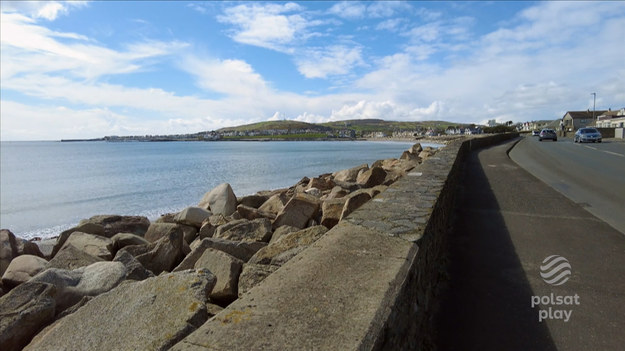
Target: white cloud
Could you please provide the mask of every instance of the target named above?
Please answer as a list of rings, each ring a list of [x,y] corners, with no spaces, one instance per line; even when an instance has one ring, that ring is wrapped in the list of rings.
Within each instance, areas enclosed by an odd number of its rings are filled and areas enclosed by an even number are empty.
[[[361,66],[365,63],[362,58],[362,49],[359,47],[349,47],[337,45],[324,48],[309,49],[304,52],[304,54],[296,59],[296,64],[300,73],[309,78],[324,78],[335,75],[343,75],[349,73],[354,66]]]
[[[362,18],[365,16],[367,8],[365,4],[358,2],[345,1],[334,4],[327,12],[342,18],[349,19],[357,19]]]
[[[343,1],[333,5],[328,11],[328,13],[342,18],[352,20],[366,18],[387,18],[393,16],[399,12],[408,10],[412,7],[404,2],[392,1],[360,2],[352,1]]]
[[[232,32],[232,37],[235,41],[246,44],[258,46],[280,51],[288,51],[287,45],[308,36],[307,28],[318,24],[318,22],[310,22],[300,15],[291,13],[302,10],[301,6],[294,3],[286,3],[284,4],[262,4],[240,5],[226,9],[223,15],[217,17],[220,22],[235,25],[237,29]]]
[[[189,56],[184,61],[183,67],[186,71],[195,76],[200,87],[209,91],[222,93],[230,95],[253,97],[258,96],[265,95],[269,89],[268,85],[258,73],[254,72],[253,68],[246,62],[239,60],[229,60],[201,59],[197,57]]]
[[[169,42],[149,41],[127,45],[127,50],[123,52],[92,44],[88,38],[81,34],[62,32],[55,32],[37,24],[31,19],[22,15],[2,12],[0,30],[2,34],[0,41],[3,54],[1,58],[2,62],[2,77],[3,81],[15,75],[60,72],[77,78],[94,79],[102,75],[126,73],[138,70],[141,66],[138,61],[149,58],[170,54],[188,45],[181,42]],[[58,38],[72,39],[68,42],[58,40]]]
[[[23,13],[32,18],[36,19],[41,18],[49,21],[53,21],[61,15],[67,15],[70,11],[70,9],[83,7],[87,5],[87,1],[2,1],[0,7],[1,5],[2,12],[13,13]]]

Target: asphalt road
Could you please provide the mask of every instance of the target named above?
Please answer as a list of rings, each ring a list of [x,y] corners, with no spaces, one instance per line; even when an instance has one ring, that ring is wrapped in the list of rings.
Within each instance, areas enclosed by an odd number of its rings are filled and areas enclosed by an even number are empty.
[[[569,138],[559,138],[557,142],[547,141],[539,142],[537,137],[527,136],[514,147],[509,154],[510,158],[523,168],[570,199],[583,207],[591,213],[625,234],[625,143],[618,141],[605,141],[601,143],[575,143]]]
[[[448,237],[449,259],[447,288],[440,292],[440,308],[434,319],[436,333],[433,346],[439,350],[608,350],[621,351],[625,347],[625,235],[590,213],[586,209],[535,177],[509,158],[506,152],[515,143],[512,141],[470,153],[463,168],[462,181],[458,186],[453,225]],[[538,158],[543,147],[561,151],[554,154],[586,152],[584,146],[558,142],[541,144],[531,138],[520,141],[515,148],[533,150]],[[554,283],[542,278],[551,268],[542,268],[544,260],[554,255],[564,257],[570,265],[568,280]],[[620,146],[605,144],[609,151],[618,152]],[[554,161],[564,167],[567,161],[561,157]]]

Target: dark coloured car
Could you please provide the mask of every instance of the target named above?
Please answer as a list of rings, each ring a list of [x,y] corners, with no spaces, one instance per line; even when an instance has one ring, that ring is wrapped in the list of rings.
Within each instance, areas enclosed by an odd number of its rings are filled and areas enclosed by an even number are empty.
[[[602,136],[600,132],[595,128],[579,128],[581,129],[577,130],[574,136],[574,142],[581,142],[579,143],[586,142],[602,142]]]
[[[539,136],[540,132],[539,130],[533,130],[532,132],[532,136]]]
[[[542,129],[539,135],[539,141],[541,141],[545,139],[550,139],[554,141],[557,141],[557,135],[555,130],[551,129]]]

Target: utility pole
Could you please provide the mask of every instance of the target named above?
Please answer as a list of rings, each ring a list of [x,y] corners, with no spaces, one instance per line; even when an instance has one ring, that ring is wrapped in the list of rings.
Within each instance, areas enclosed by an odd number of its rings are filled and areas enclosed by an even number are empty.
[[[595,94],[594,92],[590,94],[593,95],[593,122],[597,123],[595,121],[595,108],[596,104],[595,106],[596,98],[596,93]]]

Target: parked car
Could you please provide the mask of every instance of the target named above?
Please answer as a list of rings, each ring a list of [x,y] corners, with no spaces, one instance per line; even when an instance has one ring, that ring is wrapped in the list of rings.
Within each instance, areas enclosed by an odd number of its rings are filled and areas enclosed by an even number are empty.
[[[577,130],[574,136],[574,142],[581,142],[579,143],[586,142],[602,142],[602,136],[600,132],[595,128],[579,128],[581,129]]]
[[[555,130],[551,129],[542,129],[539,135],[539,141],[541,141],[544,139],[550,139],[554,141],[557,141],[557,135]]]
[[[539,130],[533,130],[532,132],[532,136],[539,136],[540,132]]]

